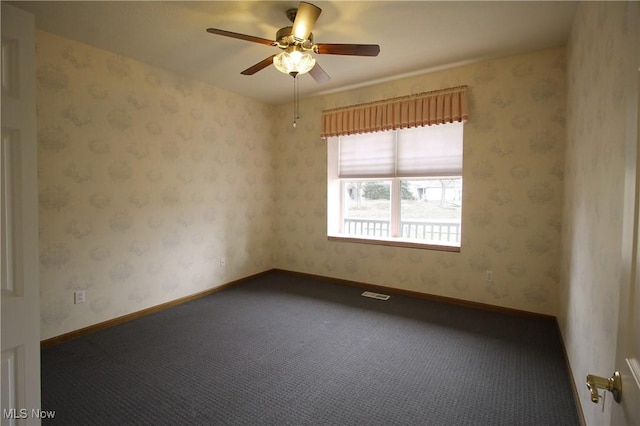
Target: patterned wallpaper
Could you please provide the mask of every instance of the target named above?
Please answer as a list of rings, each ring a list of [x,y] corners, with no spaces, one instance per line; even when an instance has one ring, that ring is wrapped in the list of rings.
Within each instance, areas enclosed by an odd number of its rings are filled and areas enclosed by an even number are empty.
[[[277,264],[279,268],[375,284],[553,315],[557,314],[561,220],[565,139],[565,48],[558,48],[440,71],[341,93],[312,98],[301,102],[301,118],[296,129],[292,127],[292,105],[278,106],[276,116]],[[326,142],[319,138],[321,110],[454,86],[469,85],[471,117],[464,130],[464,152],[462,230],[463,234],[461,253],[455,253],[330,241],[326,237]],[[485,270],[493,270],[494,282],[485,282]],[[325,70],[330,74],[340,70]]]
[[[568,48],[568,96],[566,178],[563,225],[564,232],[563,245],[559,321],[587,424],[610,424],[610,410],[613,399],[607,397],[605,413],[601,412],[603,404],[592,404],[583,384],[587,374],[610,375],[615,369],[615,352],[617,333],[618,304],[621,263],[623,199],[625,158],[626,101],[625,80],[626,2],[581,2],[578,7]]]
[[[48,33],[37,31],[37,101],[38,107],[41,299],[41,338],[45,339],[220,285],[231,280],[267,270],[273,266],[272,249],[274,213],[274,174],[271,131],[272,108],[258,102]],[[86,289],[86,303],[73,305],[73,290]],[[219,258],[226,257],[226,266],[221,268]]]

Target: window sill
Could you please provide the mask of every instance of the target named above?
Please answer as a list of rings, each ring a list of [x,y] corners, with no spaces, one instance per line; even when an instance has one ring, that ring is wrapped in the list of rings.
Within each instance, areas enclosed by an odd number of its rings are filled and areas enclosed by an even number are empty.
[[[409,248],[440,251],[453,252],[460,252],[461,250],[460,245],[445,245],[430,243],[420,243],[413,240],[393,239],[389,239],[366,237],[356,237],[344,235],[328,235],[328,241],[334,241],[349,242],[354,243],[369,244]]]

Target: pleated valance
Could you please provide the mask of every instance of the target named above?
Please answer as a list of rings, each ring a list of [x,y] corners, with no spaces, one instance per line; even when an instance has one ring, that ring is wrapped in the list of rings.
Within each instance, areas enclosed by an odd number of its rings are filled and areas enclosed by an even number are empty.
[[[467,86],[456,87],[438,90],[373,102],[337,108],[323,111],[321,138],[336,136],[375,132],[405,128],[427,126],[455,122],[466,122],[468,117]]]

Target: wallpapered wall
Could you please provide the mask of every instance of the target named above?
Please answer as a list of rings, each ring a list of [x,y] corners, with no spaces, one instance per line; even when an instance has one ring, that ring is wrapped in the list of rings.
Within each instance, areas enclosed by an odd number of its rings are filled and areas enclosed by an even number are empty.
[[[269,269],[273,266],[271,247],[274,217],[274,174],[271,133],[272,109],[261,103],[48,33],[37,31],[37,100],[38,110],[41,296],[42,340],[57,335],[210,288],[229,281]],[[73,305],[73,290],[86,289],[86,303]],[[225,256],[228,264],[222,269],[218,258]]]
[[[557,310],[563,176],[563,157],[565,146],[565,48],[558,48],[450,69],[340,93],[308,99],[301,103],[302,118],[295,130],[292,126],[292,105],[277,107],[276,147],[277,171],[277,267],[285,269],[381,285],[554,315]],[[464,130],[464,169],[463,173],[462,248],[460,253],[454,253],[329,241],[326,237],[326,143],[319,138],[321,110],[454,86],[469,85],[471,117]],[[494,282],[485,282],[485,269],[494,272]],[[329,74],[340,71],[326,69]]]
[[[584,383],[587,374],[609,375],[614,372],[621,262],[623,203],[626,127],[625,66],[627,36],[626,29],[626,2],[585,2],[578,5],[568,49],[568,96],[566,174],[563,251],[562,284],[558,317],[576,384]],[[588,392],[579,392],[587,424],[608,424],[612,399],[608,397],[605,413],[601,411],[603,405],[590,403]]]

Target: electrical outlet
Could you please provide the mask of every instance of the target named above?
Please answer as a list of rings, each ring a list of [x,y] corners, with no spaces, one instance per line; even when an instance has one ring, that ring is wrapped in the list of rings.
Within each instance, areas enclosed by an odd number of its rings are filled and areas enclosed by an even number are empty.
[[[226,265],[226,259],[225,257],[221,257],[220,260],[220,267],[225,267]]]
[[[485,281],[489,282],[493,282],[493,272],[491,270],[487,270],[486,272],[485,270]]]
[[[74,304],[78,304],[86,302],[85,301],[85,291],[83,290],[79,290],[74,292]]]

